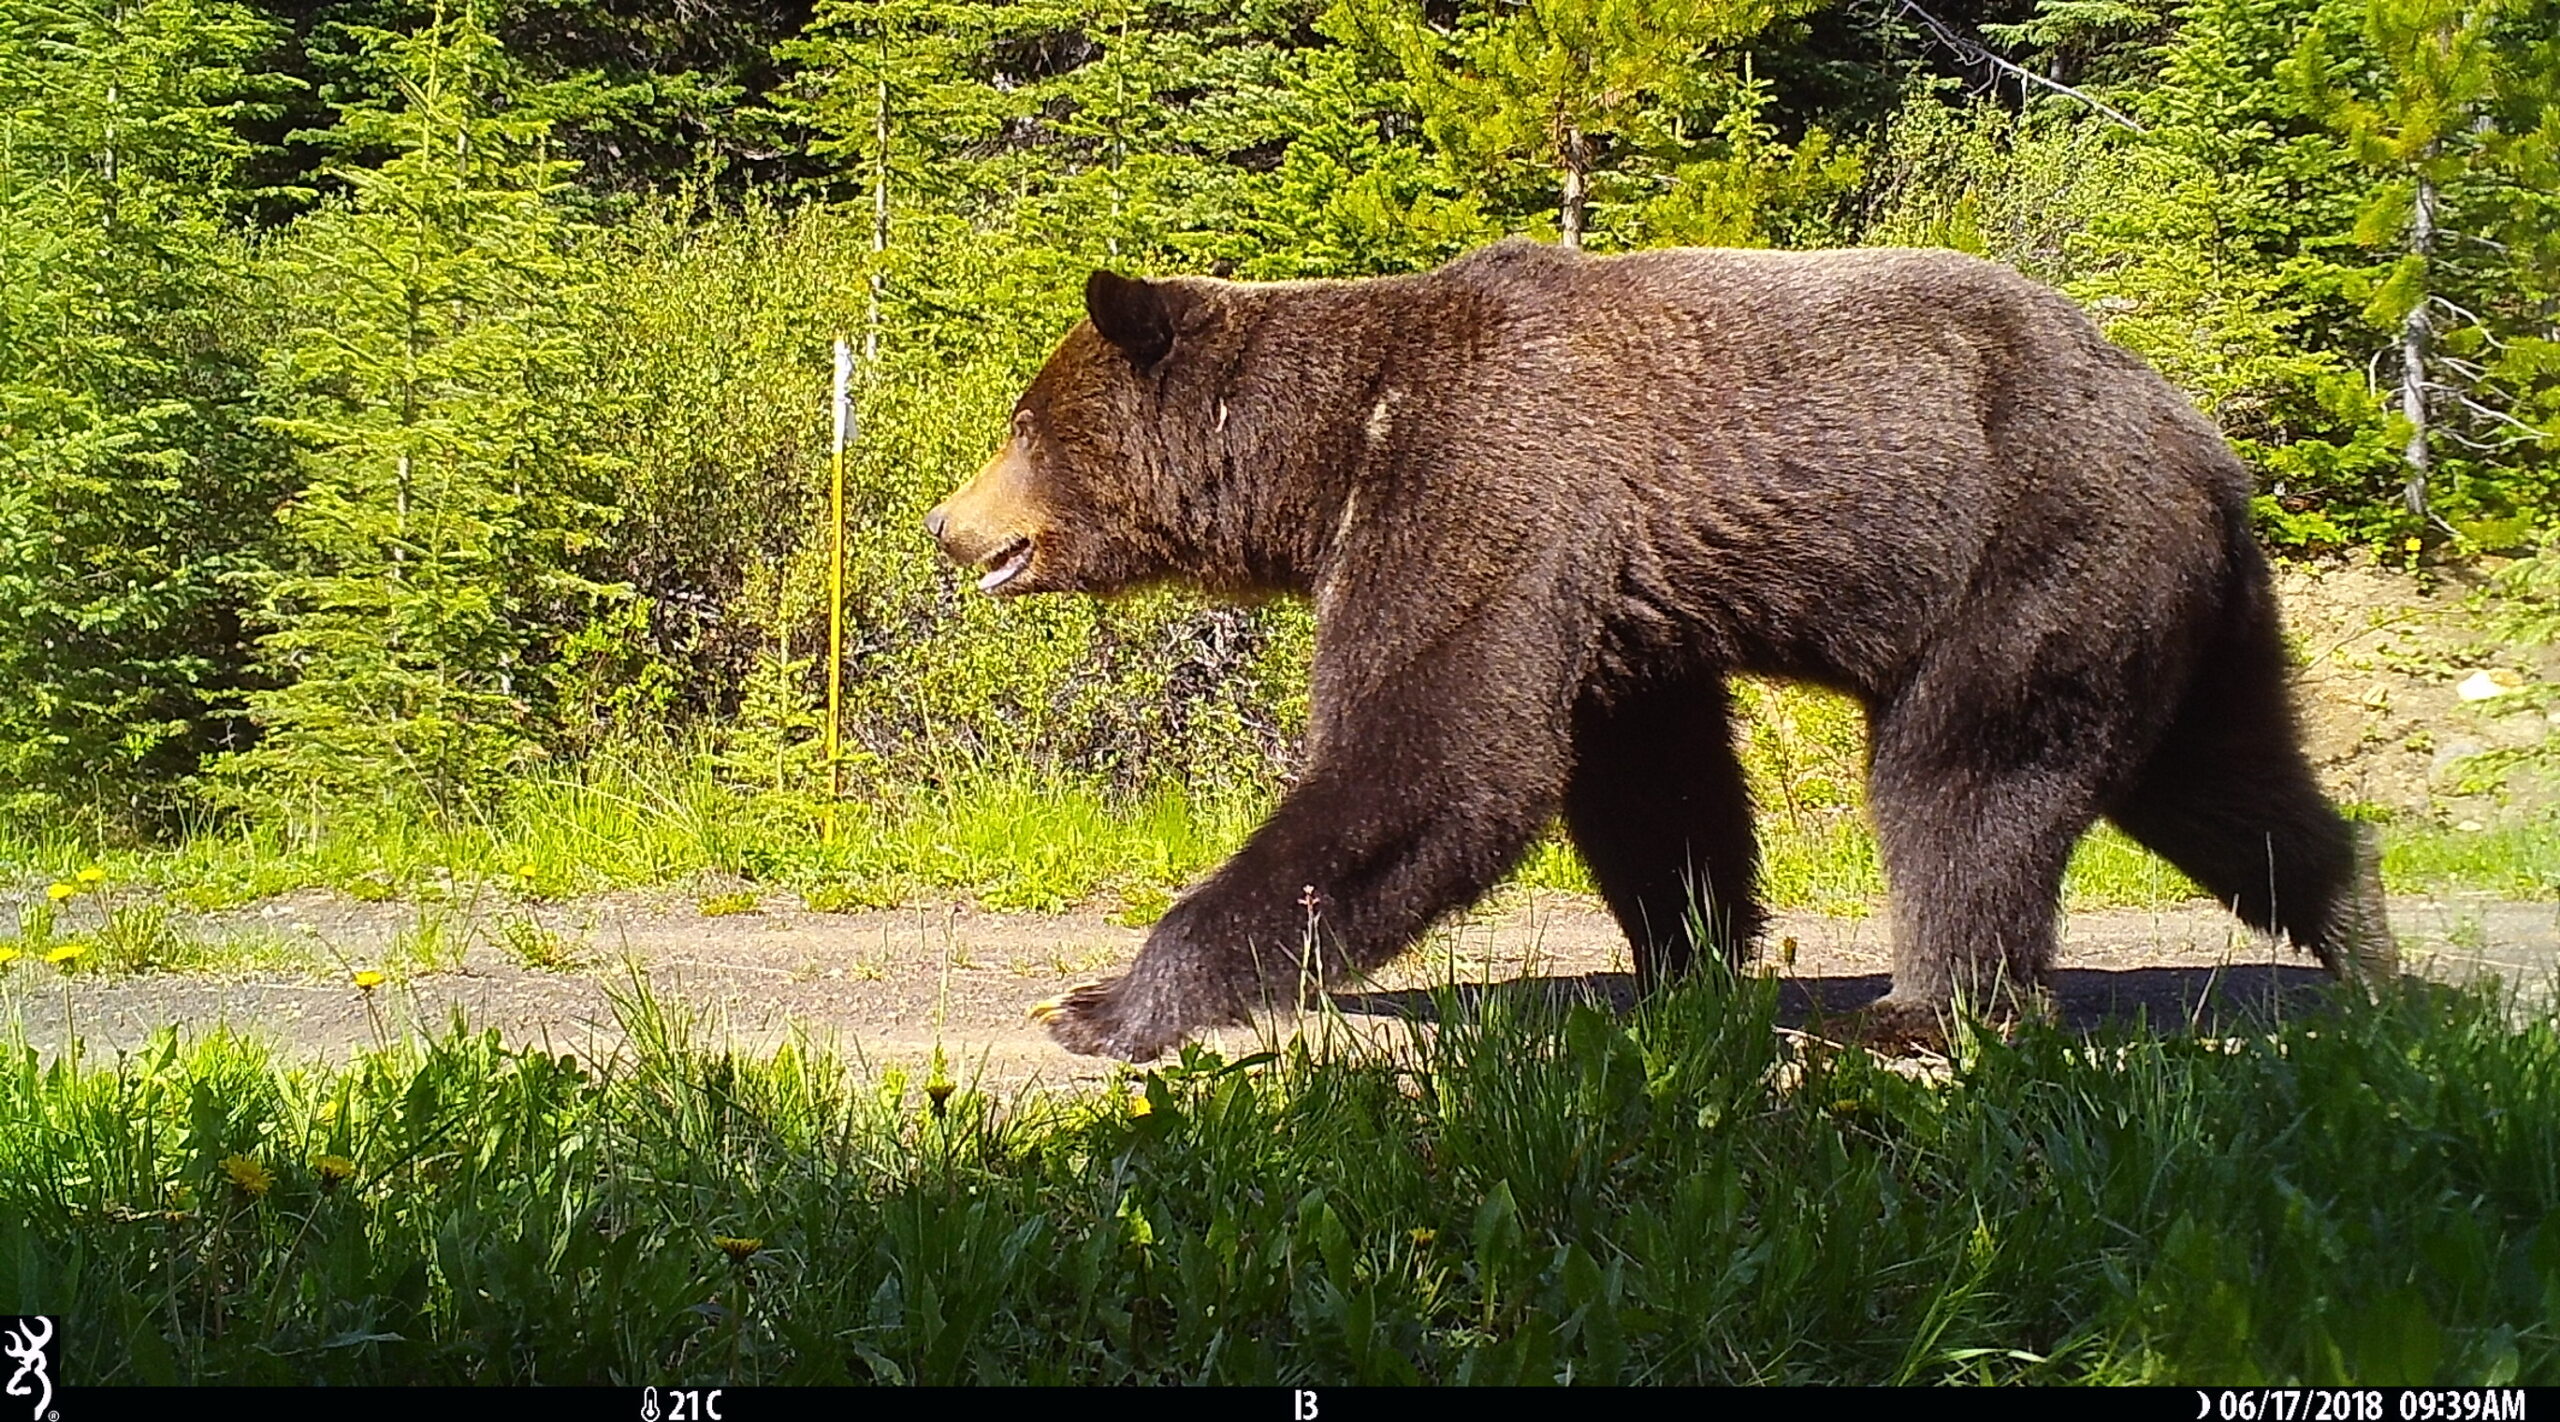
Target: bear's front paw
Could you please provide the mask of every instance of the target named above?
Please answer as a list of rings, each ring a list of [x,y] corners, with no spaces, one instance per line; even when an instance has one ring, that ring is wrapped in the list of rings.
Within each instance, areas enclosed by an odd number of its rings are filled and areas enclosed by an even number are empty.
[[[1830,1035],[1838,1041],[1860,1045],[1880,1055],[1902,1055],[1918,1052],[1945,1054],[1962,1019],[2009,1040],[2023,1022],[2056,1020],[2056,1006],[2048,994],[2038,989],[1990,994],[1972,1008],[1961,1012],[1950,1003],[1922,998],[1907,999],[1891,994],[1831,1020]]]
[[[1082,986],[1063,996],[1037,1004],[1030,1011],[1034,1020],[1044,1024],[1054,1040],[1076,1054],[1111,1056],[1134,1062],[1150,1061],[1180,1042],[1198,1022],[1186,1019],[1175,1003],[1151,991],[1134,974],[1113,981]]]

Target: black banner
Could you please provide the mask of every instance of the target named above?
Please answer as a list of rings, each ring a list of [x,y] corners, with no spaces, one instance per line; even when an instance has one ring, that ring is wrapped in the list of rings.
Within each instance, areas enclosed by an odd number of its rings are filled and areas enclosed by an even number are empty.
[[[707,1387],[379,1388],[64,1389],[49,1416],[24,1422],[222,1418],[375,1422],[416,1417],[468,1422],[822,1422],[878,1418],[947,1422],[991,1403],[1030,1419],[1105,1416],[1125,1422],[1418,1422],[1422,1418],[1539,1415],[1580,1406],[1568,1391],[1523,1389],[1417,1390],[1325,1386],[1197,1389],[808,1389]],[[1829,1415],[1888,1418],[1929,1414],[1988,1420],[2068,1417],[2073,1422],[2524,1422],[2560,1422],[2560,1388],[2357,1388],[1886,1389],[1734,1388],[1607,1389],[1608,1422],[1700,1422],[1710,1409],[1812,1406]],[[0,1422],[21,1420],[13,1399],[0,1399]]]

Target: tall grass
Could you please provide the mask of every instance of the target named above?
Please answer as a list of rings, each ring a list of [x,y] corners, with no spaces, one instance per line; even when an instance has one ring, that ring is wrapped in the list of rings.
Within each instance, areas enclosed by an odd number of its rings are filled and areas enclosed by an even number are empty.
[[[1856,1051],[1795,1053],[1775,1030],[1767,984],[1706,980],[1659,997],[1626,1018],[1496,996],[1390,1048],[1220,1058],[1202,1051],[1101,1095],[994,1098],[867,1072],[808,1047],[753,1060],[701,1045],[644,996],[625,1002],[626,1050],[586,1064],[455,1030],[332,1068],[286,1064],[234,1038],[158,1042],[105,1064],[11,1053],[0,1073],[0,1301],[65,1317],[70,1375],[105,1382],[897,1381],[2552,1382],[2560,1372],[2560,1042],[2547,1018],[2518,1030],[2490,998],[2432,993],[2220,1043],[2123,1031],[2092,1043],[2047,1031],[1966,1042],[1943,1083],[1914,1078]]]

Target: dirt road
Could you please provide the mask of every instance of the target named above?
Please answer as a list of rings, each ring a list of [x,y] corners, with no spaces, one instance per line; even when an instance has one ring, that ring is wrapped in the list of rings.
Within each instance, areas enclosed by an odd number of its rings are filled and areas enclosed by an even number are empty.
[[[673,895],[626,894],[562,905],[512,906],[482,922],[439,922],[447,941],[467,944],[458,961],[436,972],[401,969],[399,956],[429,910],[312,893],[205,919],[198,932],[257,936],[300,965],[241,972],[133,975],[67,974],[22,962],[0,975],[0,1014],[17,1019],[28,1043],[50,1055],[74,1032],[90,1056],[132,1048],[169,1023],[198,1032],[222,1027],[271,1040],[296,1055],[335,1059],[385,1036],[441,1027],[456,1013],[511,1040],[588,1054],[610,1051],[620,1037],[613,998],[642,982],[661,1004],[683,1004],[708,1036],[756,1051],[800,1035],[877,1064],[920,1064],[940,1045],[956,1077],[994,1083],[1095,1079],[1110,1066],[1058,1051],[1024,1015],[1030,1004],[1119,969],[1145,934],[1095,915],[987,915],[954,908],[829,915],[780,910],[708,917]],[[2058,984],[2065,1016],[2078,1025],[2145,1010],[2153,1022],[2209,1022],[2305,1000],[2323,979],[2300,958],[2247,933],[2212,904],[2110,911],[2070,916]],[[1428,1010],[1431,984],[1538,980],[1542,990],[1632,998],[1625,943],[1593,902],[1562,896],[1518,897],[1442,930],[1364,989],[1334,995],[1342,1022],[1388,1031],[1402,1015]],[[2458,897],[2394,901],[2394,919],[2411,969],[2445,980],[2494,971],[2546,1004],[2560,960],[2560,905]],[[1771,927],[1757,970],[1783,976],[1788,1017],[1856,1005],[1884,991],[1890,961],[1882,921],[1783,914]],[[570,956],[569,966],[531,967],[505,945],[509,926],[530,922]],[[388,964],[394,976],[369,995],[350,984],[348,969]]]

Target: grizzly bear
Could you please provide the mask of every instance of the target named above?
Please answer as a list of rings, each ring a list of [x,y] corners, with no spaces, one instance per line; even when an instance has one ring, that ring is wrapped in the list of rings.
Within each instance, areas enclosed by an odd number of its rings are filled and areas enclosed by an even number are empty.
[[[1597,258],[1515,239],[1417,276],[1256,284],[1092,274],[1086,311],[1020,399],[997,457],[925,519],[930,535],[990,593],[1103,592],[1177,579],[1218,594],[1311,596],[1317,629],[1305,767],[1267,823],[1159,920],[1127,975],[1043,1006],[1053,1036],[1070,1049],[1138,1060],[1342,973],[1375,968],[1496,883],[1558,813],[1652,984],[1706,953],[1740,954],[1760,924],[1755,838],[1725,680],[1736,672],[1798,679],[1857,697],[1870,719],[1869,804],[1890,892],[1894,980],[1869,1025],[1924,1030],[1957,1000],[2032,1007],[2054,956],[2059,885],[2075,842],[2103,815],[2238,912],[2350,975],[2395,971],[2368,849],[2317,788],[2299,744],[2269,569],[2249,530],[2249,475],[2212,426],[2151,367],[2106,340],[2071,302],[1999,265],[1942,250],[1663,250]]]

